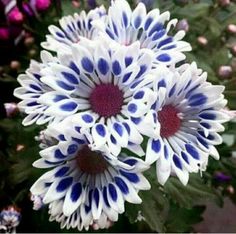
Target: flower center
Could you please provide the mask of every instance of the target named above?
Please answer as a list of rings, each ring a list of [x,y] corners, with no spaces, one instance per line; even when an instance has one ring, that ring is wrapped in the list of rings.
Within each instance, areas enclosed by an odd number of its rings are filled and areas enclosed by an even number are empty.
[[[123,97],[123,93],[119,88],[118,86],[111,84],[100,84],[94,88],[91,94],[89,99],[91,106],[92,110],[101,116],[106,118],[109,117],[117,115],[121,110],[123,103],[124,98]]]
[[[171,105],[167,105],[163,107],[161,111],[158,112],[158,120],[160,123],[160,135],[165,138],[169,137],[175,134],[179,129],[181,124],[181,120],[178,116],[178,110],[174,107]]]
[[[98,174],[103,172],[107,169],[108,165],[107,161],[104,159],[102,155],[97,152],[93,151],[92,151],[87,147],[89,146],[85,146],[79,151],[76,158],[78,167],[80,168],[80,170],[86,173],[91,174]]]

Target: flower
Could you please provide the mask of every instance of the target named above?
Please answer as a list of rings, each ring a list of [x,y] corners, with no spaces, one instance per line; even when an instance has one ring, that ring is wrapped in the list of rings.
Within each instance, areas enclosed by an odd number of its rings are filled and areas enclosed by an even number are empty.
[[[170,19],[170,13],[167,11],[161,14],[160,13],[159,9],[154,9],[147,13],[145,5],[141,2],[137,5],[133,12],[126,0],[116,0],[111,3],[106,20],[94,20],[93,23],[94,27],[103,32],[105,37],[109,39],[108,43],[114,42],[124,45],[129,45],[139,40],[142,48],[148,48],[155,51],[156,63],[163,63],[167,65],[178,62],[186,58],[182,52],[191,50],[190,44],[181,40],[185,34],[184,30],[179,31],[176,35],[172,36],[168,35],[171,27],[176,25],[178,19],[174,19],[168,22],[165,27],[165,23]]]
[[[49,205],[50,220],[55,220],[61,223],[61,227],[73,228],[77,227],[79,230],[88,229],[90,225],[95,225],[95,227],[105,228],[109,222],[116,222],[119,214],[124,212],[124,201],[137,204],[142,202],[138,194],[138,190],[143,190],[150,189],[150,184],[141,173],[148,168],[148,165],[138,158],[131,157],[121,154],[117,158],[106,152],[98,151],[92,151],[89,147],[89,135],[81,134],[76,127],[74,128],[67,124],[71,121],[67,119],[58,124],[51,124],[44,133],[58,143],[49,146],[40,152],[41,158],[33,164],[37,168],[46,168],[55,167],[42,175],[30,189],[32,194],[43,198],[43,203]]]
[[[43,124],[49,121],[54,122],[58,122],[72,115],[72,122],[79,125],[82,130],[88,130],[93,139],[93,146],[95,150],[107,144],[112,154],[117,155],[120,153],[121,147],[126,147],[134,151],[139,155],[143,155],[140,145],[143,139],[141,133],[145,132],[151,136],[156,135],[144,126],[136,127],[138,119],[131,119],[131,112],[133,117],[140,116],[150,118],[147,113],[156,97],[152,97],[152,92],[147,88],[141,90],[139,83],[142,82],[142,86],[145,86],[145,82],[149,82],[148,73],[152,68],[153,55],[152,51],[145,49],[140,49],[139,42],[134,43],[130,46],[124,46],[118,45],[110,49],[103,41],[98,40],[94,46],[90,49],[80,45],[72,45],[72,52],[60,52],[57,57],[52,57],[52,55],[45,51],[41,54],[42,64],[32,62],[30,68],[24,75],[20,75],[18,80],[23,87],[17,88],[14,93],[14,95],[24,100],[19,103],[19,108],[29,115],[23,121],[23,125],[29,125],[35,122],[38,124]],[[145,104],[138,106],[128,104],[134,94],[136,89],[142,91],[142,100],[145,100]]]
[[[41,209],[44,205],[43,200],[42,202],[43,198],[39,195],[35,195],[31,194],[30,199],[33,203],[33,210],[37,210]]]
[[[18,208],[14,206],[10,206],[5,209],[2,210],[0,214],[0,220],[1,226],[6,228],[8,230],[15,230],[15,228],[19,225],[21,217],[21,216],[20,212]]]
[[[48,27],[50,34],[46,36],[46,42],[41,43],[42,47],[48,50],[54,51],[63,50],[70,50],[71,45],[75,43],[75,44],[80,43],[81,40],[90,39],[94,39],[97,35],[97,31],[90,22],[98,18],[103,19],[106,12],[105,8],[102,6],[89,11],[87,15],[84,10],[79,14],[75,13],[74,16],[66,16],[59,20],[60,28],[56,26],[52,25]]]
[[[218,85],[213,85],[206,81],[207,74],[197,67],[195,63],[190,64],[185,64],[177,68],[166,69],[157,67],[153,72],[155,77],[153,85],[153,90],[157,95],[157,99],[152,108],[155,112],[155,117],[160,130],[160,136],[156,138],[149,138],[147,145],[146,158],[146,163],[152,163],[156,160],[156,172],[159,183],[164,184],[171,173],[176,174],[182,183],[186,185],[189,177],[189,173],[204,170],[207,164],[208,156],[212,155],[215,159],[219,159],[219,155],[214,145],[222,144],[222,137],[217,133],[224,130],[222,124],[230,119],[228,114],[222,111],[227,102],[222,93],[225,87]]]

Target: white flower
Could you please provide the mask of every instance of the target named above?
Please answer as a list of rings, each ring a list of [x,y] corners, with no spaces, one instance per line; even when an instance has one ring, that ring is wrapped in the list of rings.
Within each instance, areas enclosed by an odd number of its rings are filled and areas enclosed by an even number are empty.
[[[19,211],[16,207],[12,206],[10,206],[5,209],[3,209],[0,213],[0,219],[2,227],[5,227],[10,230],[12,229],[15,230],[15,228],[19,225],[21,217],[21,215]]]
[[[51,57],[53,56],[44,50],[41,55],[43,64],[33,63],[28,71],[24,75],[20,75],[18,80],[23,87],[17,88],[14,93],[14,95],[24,100],[19,103],[19,108],[29,115],[23,121],[24,126],[34,123],[43,124],[49,121],[59,122],[69,116],[73,116],[72,122],[79,125],[82,130],[88,130],[93,139],[93,144],[94,150],[106,144],[114,155],[118,155],[122,147],[127,147],[141,155],[144,153],[139,146],[143,139],[140,133],[146,131],[146,129],[136,128],[136,122],[130,118],[130,112],[135,112],[133,116],[142,115],[147,112],[155,99],[148,88],[143,88],[143,99],[146,99],[145,105],[135,107],[129,104],[136,90],[141,88],[140,83],[145,87],[145,82],[150,84],[150,78],[148,74],[151,69],[154,56],[151,50],[141,49],[138,42],[126,47],[120,45],[110,48],[102,41],[98,40],[90,49],[77,45],[72,46],[72,53],[59,53],[57,58]],[[149,135],[154,135],[151,131]]]
[[[87,15],[84,10],[80,14],[76,13],[72,16],[71,15],[63,17],[59,21],[60,27],[55,26],[53,25],[49,26],[49,30],[50,34],[46,36],[46,41],[41,44],[43,48],[53,51],[57,52],[59,50],[70,50],[72,44],[81,43],[81,40],[87,41],[86,39],[90,40],[94,39],[97,35],[97,30],[93,27],[92,22],[94,20],[99,19],[103,20],[106,14],[106,9],[102,6],[89,11]]]
[[[49,212],[51,216],[50,220],[55,220],[61,223],[61,227],[73,228],[77,227],[79,230],[88,229],[90,225],[94,225],[100,228],[105,228],[111,220],[112,223],[118,220],[118,214],[124,213],[124,202],[137,203],[141,203],[141,199],[138,195],[138,191],[150,189],[150,184],[141,173],[149,167],[142,160],[124,155],[120,155],[116,157],[100,151],[93,151],[88,147],[89,143],[87,136],[77,132],[75,135],[76,129],[70,128],[72,126],[62,127],[63,131],[59,128],[64,122],[57,125],[53,125],[44,133],[56,139],[58,143],[42,150],[40,154],[42,158],[35,162],[34,166],[41,168],[55,167],[39,178],[31,188],[31,193],[36,196],[42,196],[44,204],[49,204]]]
[[[97,19],[93,21],[93,25],[102,32],[109,43],[115,42],[124,45],[129,45],[139,40],[142,48],[149,48],[155,52],[156,63],[162,63],[167,65],[178,62],[186,58],[182,52],[191,50],[191,46],[186,42],[182,40],[186,33],[182,30],[178,32],[172,37],[169,32],[177,23],[177,19],[173,19],[169,21],[170,17],[170,13],[167,11],[161,14],[160,13],[159,9],[154,9],[149,12],[148,13],[145,6],[143,3],[139,3],[136,8],[132,11],[127,1],[125,0],[115,0],[111,2],[106,19],[101,20]]]
[[[156,170],[158,181],[163,185],[166,181],[171,173],[176,174],[184,185],[188,183],[189,173],[205,170],[208,162],[208,156],[212,155],[215,159],[219,159],[219,155],[214,145],[222,144],[222,137],[217,133],[224,130],[222,124],[230,119],[228,115],[223,110],[227,102],[222,93],[225,87],[218,85],[213,85],[206,81],[207,74],[197,67],[195,63],[182,65],[178,68],[165,69],[158,66],[153,72],[155,77],[153,84],[153,90],[157,95],[156,101],[152,107],[154,118],[158,120],[156,124],[160,130],[160,137],[154,138],[149,138],[147,145],[146,158],[146,163],[152,163],[156,160]]]

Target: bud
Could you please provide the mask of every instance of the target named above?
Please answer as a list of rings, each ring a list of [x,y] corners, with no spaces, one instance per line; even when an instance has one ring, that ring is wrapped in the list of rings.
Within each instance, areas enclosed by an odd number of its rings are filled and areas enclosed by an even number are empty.
[[[178,22],[176,26],[176,28],[178,31],[183,30],[186,32],[190,31],[189,30],[189,25],[187,19],[183,19],[179,21]]]
[[[230,24],[227,26],[227,30],[229,33],[236,34],[236,25],[234,24]]]
[[[223,65],[219,67],[218,72],[218,76],[223,79],[228,79],[232,77],[233,71],[231,66],[225,65]]]
[[[7,28],[2,27],[1,29],[0,27],[0,40],[8,40],[10,36],[9,31],[9,29]]]
[[[79,8],[81,4],[80,3],[78,0],[73,0],[72,2],[72,6],[76,8]]]
[[[231,48],[230,50],[233,56],[236,56],[236,44],[234,44]]]
[[[213,178],[219,182],[228,182],[233,178],[231,176],[227,175],[222,172],[219,171],[215,173]]]
[[[5,111],[6,111],[6,115],[7,117],[11,117],[15,115],[18,111],[18,108],[16,103],[12,102],[10,103],[4,103]]]
[[[228,193],[232,195],[235,193],[234,187],[231,185],[230,184],[227,188]]]
[[[230,5],[230,0],[218,0],[218,4],[222,7],[228,7],[226,6]]]
[[[26,37],[24,41],[24,45],[27,47],[29,47],[33,45],[35,41],[34,37],[30,36],[28,37]]]
[[[22,23],[24,18],[23,14],[19,11],[18,7],[15,6],[12,10],[11,8],[11,11],[8,13],[7,18],[10,23],[14,23],[18,24]]]
[[[49,0],[36,0],[35,2],[35,6],[36,10],[40,11],[44,11],[48,9],[51,3],[51,1]]]
[[[31,49],[29,52],[29,56],[31,57],[35,57],[37,53],[38,52],[34,49]]]
[[[14,70],[19,70],[21,65],[19,61],[13,60],[12,62],[11,60],[10,67],[13,71]]]
[[[207,38],[203,36],[199,36],[197,39],[198,44],[202,46],[206,46],[208,43],[208,42]]]
[[[88,0],[87,2],[88,6],[92,9],[96,7],[97,5],[96,0]]]
[[[19,144],[17,144],[16,149],[17,152],[21,151],[25,149],[25,145]]]

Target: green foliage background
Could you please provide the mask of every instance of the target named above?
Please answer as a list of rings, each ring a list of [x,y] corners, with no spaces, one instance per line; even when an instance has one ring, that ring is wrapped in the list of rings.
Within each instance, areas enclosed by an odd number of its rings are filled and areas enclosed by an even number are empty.
[[[0,209],[13,203],[22,209],[22,220],[17,230],[21,232],[66,232],[59,228],[59,224],[49,222],[46,207],[39,211],[33,211],[30,200],[29,188],[38,177],[42,174],[43,170],[34,169],[31,165],[33,161],[39,157],[39,149],[34,137],[40,130],[39,126],[23,127],[21,123],[23,116],[19,113],[7,119],[2,103],[17,101],[12,94],[14,88],[18,86],[16,79],[18,73],[24,72],[28,65],[30,59],[39,59],[40,42],[44,40],[47,33],[47,27],[51,24],[58,24],[58,20],[61,16],[70,14],[76,11],[89,10],[88,4],[83,0],[79,8],[74,8],[69,0],[64,1],[53,1],[51,8],[38,19],[32,19],[25,22],[24,26],[33,36],[36,42],[27,47],[23,42],[16,47],[9,43],[0,46],[1,52],[0,66],[3,69],[0,74],[0,101],[1,105],[0,126]],[[220,210],[223,204],[224,197],[229,197],[235,204],[236,195],[228,192],[229,185],[236,189],[236,159],[232,157],[232,151],[236,151],[236,123],[231,122],[225,126],[227,134],[233,138],[231,145],[224,143],[218,147],[221,158],[219,162],[210,158],[208,169],[202,176],[194,174],[190,176],[189,184],[185,187],[175,178],[171,178],[163,188],[156,181],[154,167],[146,173],[152,185],[151,191],[140,193],[144,202],[140,205],[126,204],[126,211],[112,228],[103,232],[188,232],[193,231],[193,224],[197,223],[202,221],[202,215],[209,201],[217,203]],[[227,106],[231,109],[236,109],[236,58],[230,53],[230,49],[236,42],[236,34],[227,31],[227,25],[236,23],[236,3],[232,0],[229,6],[223,7],[216,1],[208,0],[196,1],[178,0],[173,1],[167,0],[155,0],[152,6],[160,8],[161,12],[169,9],[172,18],[188,19],[189,27],[185,40],[191,43],[193,51],[187,54],[187,62],[196,61],[199,66],[208,72],[208,80],[213,83],[226,85],[225,94],[229,102]],[[218,75],[218,70],[221,65],[230,65],[233,69],[233,73],[230,79],[226,79]],[[231,181],[227,182],[216,181],[214,174],[219,171],[232,177]],[[9,65],[12,60],[18,60],[21,64],[21,68],[17,70],[11,69]],[[198,40],[199,35],[205,37],[209,42],[203,46]],[[137,222],[137,215],[140,210],[145,220]],[[107,8],[109,1],[97,0],[97,5],[104,4]],[[17,145],[24,145],[24,150],[17,151]],[[135,6],[136,2],[131,0],[130,5]],[[69,232],[77,232],[77,230],[69,230]]]

